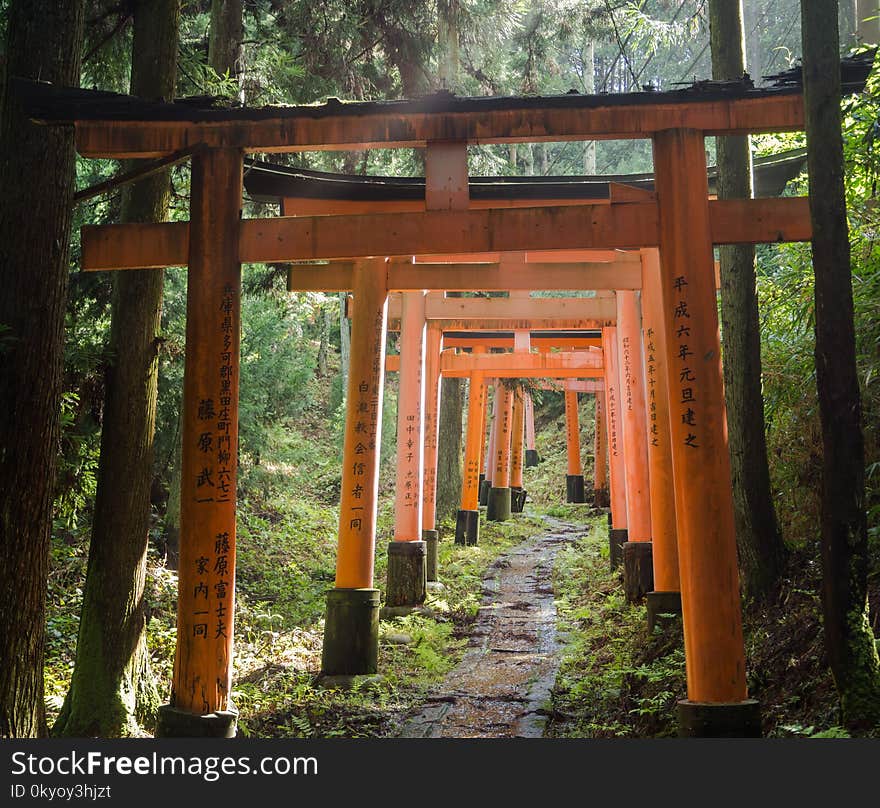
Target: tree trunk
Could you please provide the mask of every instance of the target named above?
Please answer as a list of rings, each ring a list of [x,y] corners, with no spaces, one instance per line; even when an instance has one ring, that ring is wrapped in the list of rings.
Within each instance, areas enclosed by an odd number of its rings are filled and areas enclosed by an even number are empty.
[[[436,510],[438,519],[455,514],[458,510],[462,484],[461,454],[462,450],[462,417],[463,409],[461,380],[456,378],[442,378],[441,383],[441,396],[439,418]]]
[[[328,358],[329,342],[332,319],[331,309],[329,305],[325,303],[321,307],[319,315],[320,320],[319,347],[317,357],[317,373],[318,377],[325,378],[328,372]]]
[[[226,73],[240,81],[243,33],[242,0],[211,0],[211,17],[209,43],[209,64],[220,76]]]
[[[341,292],[339,296],[340,340],[340,363],[341,387],[344,396],[347,386],[350,360],[351,344],[351,339],[350,324],[346,312],[346,305],[347,293]]]
[[[864,479],[865,458],[861,424],[861,406],[856,367],[850,253],[843,180],[843,159],[840,114],[840,77],[836,2],[801,1],[805,104],[815,295],[815,363],[823,442],[822,530],[823,598],[825,641],[846,724],[852,728],[880,725],[880,662],[868,620],[867,599],[868,539]]]
[[[74,140],[72,127],[35,126],[27,119],[6,85],[3,90],[0,136],[0,238],[4,254],[0,266],[0,501],[0,554],[3,582],[0,597],[0,737],[36,737],[46,735],[43,675],[45,636],[45,607],[53,491],[58,445],[64,323],[69,267],[68,252],[72,193],[74,185]],[[72,86],[78,85],[83,19],[83,4],[77,0],[13,0],[7,14],[6,74]]]
[[[162,270],[115,272],[111,312],[110,361],[108,366],[95,509],[75,662],[71,685],[52,734],[70,736],[126,737],[138,734],[138,720],[151,721],[160,702],[146,647],[144,593],[150,521],[149,495],[153,471],[153,447],[157,398],[158,352],[164,276]],[[131,94],[155,100],[170,100],[174,93],[180,0],[139,0],[134,9]],[[122,220],[128,222],[161,222],[167,218],[171,176],[166,170],[132,185],[123,198]]]
[[[721,312],[723,347],[723,364],[736,534],[742,590],[747,597],[761,599],[767,596],[779,578],[785,559],[785,552],[773,505],[766,447],[763,402],[761,391],[761,356],[758,308],[755,282],[755,248],[751,245],[740,244],[720,246]],[[713,76],[716,80],[741,78],[744,70],[743,33],[740,3],[727,0],[709,0]],[[752,171],[748,135],[717,138],[720,198],[749,198],[752,194]]]

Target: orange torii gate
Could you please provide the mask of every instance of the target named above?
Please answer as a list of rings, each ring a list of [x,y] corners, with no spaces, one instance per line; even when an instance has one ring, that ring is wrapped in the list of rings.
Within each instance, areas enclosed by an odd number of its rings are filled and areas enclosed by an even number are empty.
[[[507,99],[460,99],[447,95],[414,102],[375,102],[253,110],[204,110],[193,105],[151,104],[112,94],[30,87],[28,101],[33,116],[49,123],[75,123],[78,152],[85,157],[163,158],[193,150],[191,222],[114,225],[83,229],[83,268],[95,270],[189,265],[180,588],[177,649],[171,704],[162,709],[161,734],[231,734],[235,723],[230,701],[235,542],[234,494],[237,406],[240,263],[355,258],[352,283],[356,299],[348,405],[365,432],[358,440],[347,430],[336,587],[329,595],[323,666],[339,673],[364,673],[376,668],[378,594],[373,585],[377,467],[387,292],[384,258],[374,256],[564,249],[659,249],[660,300],[667,339],[665,372],[671,408],[668,421],[675,494],[689,698],[678,705],[682,733],[693,735],[759,734],[759,705],[747,695],[713,271],[713,244],[810,239],[807,199],[708,200],[704,137],[803,129],[803,106],[799,89],[755,90],[746,87],[621,95]],[[464,166],[467,143],[579,140],[651,138],[654,152],[656,197],[644,200],[500,209],[469,209],[466,186],[454,185],[448,165]],[[384,147],[427,147],[426,211],[240,220],[243,152]],[[212,454],[200,456],[203,434],[211,436]]]

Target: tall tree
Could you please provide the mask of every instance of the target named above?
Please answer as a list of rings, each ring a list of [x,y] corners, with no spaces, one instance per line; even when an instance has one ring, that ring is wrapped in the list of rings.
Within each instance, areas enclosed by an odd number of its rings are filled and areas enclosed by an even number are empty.
[[[755,250],[753,245],[735,244],[720,246],[721,312],[723,347],[723,364],[737,544],[742,588],[746,596],[760,599],[768,594],[779,577],[786,556],[773,505],[766,446],[763,401],[761,390],[761,348],[755,274]],[[740,79],[744,72],[744,46],[741,1],[709,0],[710,32],[713,79]],[[752,167],[748,135],[717,138],[717,160],[719,171],[719,198],[747,198],[752,196]]]
[[[45,607],[53,489],[58,444],[64,320],[69,270],[68,258],[71,203],[74,181],[74,141],[71,127],[39,127],[30,123],[8,83],[8,77],[38,79],[65,86],[78,85],[82,41],[83,9],[81,0],[13,0],[8,11],[6,71],[0,115],[0,244],[4,245],[0,268],[0,470],[0,563],[3,573],[0,606],[0,737],[33,737],[46,735],[43,675],[45,639]]]
[[[163,290],[163,271],[143,270],[115,273],[111,313],[111,328],[96,502],[72,683],[53,731],[54,735],[115,737],[136,735],[139,721],[151,721],[159,700],[146,649],[144,594],[150,521],[150,495],[157,396],[158,352]],[[170,100],[174,95],[180,0],[135,0],[132,51],[131,94],[155,100]],[[159,222],[167,218],[171,174],[165,171],[142,180],[129,188],[123,200],[122,219],[128,222]]]
[[[244,35],[242,9],[242,0],[211,0],[211,19],[208,57],[210,66],[220,75],[228,74],[234,78],[239,78],[242,70],[242,46]]]
[[[846,724],[852,727],[880,725],[880,662],[868,619],[867,600],[868,541],[864,475],[865,459],[861,419],[861,402],[857,375],[849,237],[844,190],[840,104],[841,100],[837,3],[832,0],[801,0],[806,133],[808,146],[809,197],[813,232],[812,246],[815,281],[815,365],[823,443],[822,522],[823,605],[825,641]]]

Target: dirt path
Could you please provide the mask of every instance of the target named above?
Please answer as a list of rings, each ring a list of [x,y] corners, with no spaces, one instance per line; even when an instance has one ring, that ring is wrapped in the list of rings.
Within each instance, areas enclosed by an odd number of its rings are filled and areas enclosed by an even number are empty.
[[[552,587],[552,571],[556,553],[563,544],[583,534],[584,527],[547,517],[545,532],[508,551],[494,562],[483,581],[483,599],[464,658],[418,710],[405,719],[399,737],[541,737],[546,723],[545,707],[558,669],[558,643],[556,635],[556,611]]]

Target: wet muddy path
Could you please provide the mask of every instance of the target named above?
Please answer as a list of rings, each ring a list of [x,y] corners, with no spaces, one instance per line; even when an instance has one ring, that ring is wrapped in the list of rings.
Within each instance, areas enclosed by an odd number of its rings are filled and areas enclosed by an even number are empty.
[[[564,544],[582,535],[586,527],[546,517],[544,532],[511,549],[492,564],[483,580],[483,598],[463,660],[429,696],[424,704],[405,718],[399,737],[431,737],[464,738],[489,737],[541,737],[546,723],[545,708],[557,673],[559,644],[556,634],[556,611],[552,586],[552,572],[556,553]]]

